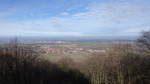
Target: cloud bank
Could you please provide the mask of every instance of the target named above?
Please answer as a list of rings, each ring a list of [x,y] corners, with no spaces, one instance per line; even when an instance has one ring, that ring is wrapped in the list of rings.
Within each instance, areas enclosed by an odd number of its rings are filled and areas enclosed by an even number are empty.
[[[6,19],[8,20],[3,19],[4,16],[9,16],[9,15],[14,12],[8,13],[0,12],[0,35],[3,36],[9,35],[10,36],[14,36],[12,35],[19,36],[133,36],[138,35],[140,31],[149,29],[150,25],[150,7],[144,3],[139,2],[139,3],[132,2],[128,1],[122,1],[124,2],[119,2],[91,3],[85,7],[84,6],[84,11],[78,12],[72,14],[71,12],[67,11],[65,11],[56,16],[52,16],[47,18],[40,19],[18,20]]]

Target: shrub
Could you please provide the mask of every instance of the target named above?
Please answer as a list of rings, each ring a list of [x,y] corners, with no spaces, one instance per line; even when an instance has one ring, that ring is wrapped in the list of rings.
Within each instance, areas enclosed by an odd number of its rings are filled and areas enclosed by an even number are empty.
[[[66,67],[64,68],[68,68],[68,71],[66,71],[62,68],[57,65],[50,62],[41,58],[38,58],[39,54],[35,52],[33,52],[35,51],[30,49],[32,48],[11,47],[12,48],[8,47],[10,48],[4,48],[0,49],[0,84],[89,84],[89,82],[87,78],[81,73],[77,70],[69,69],[71,68]]]
[[[129,45],[123,45],[112,49],[106,56],[101,56],[97,55],[90,58],[82,65],[81,71],[82,71],[91,78],[91,84],[150,84],[150,58],[146,56],[143,56],[143,54],[136,53],[133,48]]]

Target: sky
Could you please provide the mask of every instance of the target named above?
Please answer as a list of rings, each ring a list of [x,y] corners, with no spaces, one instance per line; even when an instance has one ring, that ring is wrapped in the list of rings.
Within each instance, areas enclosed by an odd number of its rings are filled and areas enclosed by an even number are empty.
[[[0,0],[0,36],[137,36],[142,31],[150,29],[150,0]]]

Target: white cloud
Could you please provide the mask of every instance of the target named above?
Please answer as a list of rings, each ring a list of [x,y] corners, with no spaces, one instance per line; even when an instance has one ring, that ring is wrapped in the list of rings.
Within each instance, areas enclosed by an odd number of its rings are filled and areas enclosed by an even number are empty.
[[[137,4],[126,2],[114,2],[110,3],[97,3],[91,4],[87,7],[86,8],[87,11],[78,13],[71,15],[70,16],[69,12],[64,12],[59,15],[66,16],[64,17],[60,17],[62,16],[57,17],[53,17],[46,19],[38,20],[20,21],[12,22],[14,21],[9,21],[5,22],[2,20],[0,24],[1,31],[0,32],[1,33],[0,35],[5,35],[9,34],[13,35],[63,35],[68,36],[66,35],[73,36],[96,35],[135,35],[139,33],[139,31],[144,30],[145,28],[145,26],[149,26],[150,14],[150,8],[146,6],[143,4]]]
[[[68,16],[70,14],[68,12],[64,12],[59,15],[65,16]]]

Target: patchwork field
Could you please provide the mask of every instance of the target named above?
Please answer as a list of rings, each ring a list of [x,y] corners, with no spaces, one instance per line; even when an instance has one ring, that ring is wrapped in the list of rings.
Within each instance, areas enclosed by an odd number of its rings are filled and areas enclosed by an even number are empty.
[[[101,43],[103,42],[99,43],[101,42],[93,43],[88,42],[86,43],[61,43],[57,44],[59,43],[47,44],[37,44],[31,45],[37,48],[37,51],[41,53],[42,57],[45,57],[43,58],[53,61],[51,62],[56,62],[60,60],[61,59],[67,58],[69,59],[73,59],[73,61],[79,62],[85,60],[94,55],[100,55],[98,56],[104,55],[106,54],[108,50],[109,50],[114,46],[117,44],[117,45],[120,44],[128,44],[124,42],[125,43],[121,42],[119,43],[115,42],[109,43],[111,42],[107,43]]]

